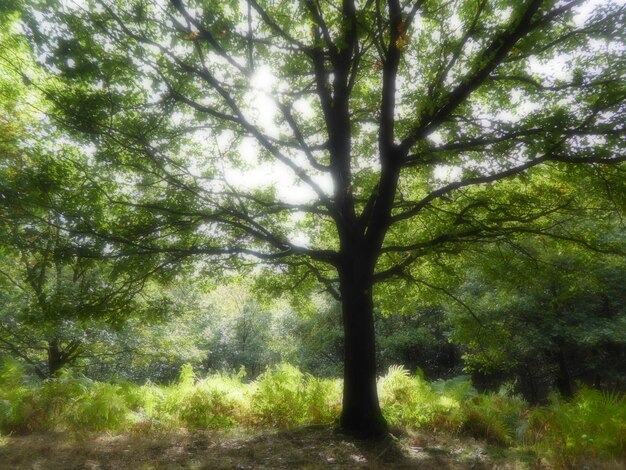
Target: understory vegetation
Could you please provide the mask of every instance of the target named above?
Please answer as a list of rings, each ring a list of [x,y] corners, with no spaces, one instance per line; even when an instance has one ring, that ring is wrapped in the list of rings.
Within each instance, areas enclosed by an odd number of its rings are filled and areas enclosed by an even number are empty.
[[[190,365],[183,366],[178,380],[168,385],[158,385],[148,382],[142,385],[124,381],[99,382],[67,372],[57,378],[40,381],[29,380],[19,363],[6,359],[0,373],[0,429],[3,434],[50,431],[155,433],[182,428],[190,430],[245,428],[290,428],[307,424],[331,424],[337,420],[341,406],[341,384],[339,380],[317,378],[289,364],[280,364],[268,369],[253,381],[246,381],[245,372],[230,375],[224,373],[198,377]],[[569,401],[552,394],[548,405],[532,407],[505,387],[494,393],[478,393],[467,376],[429,382],[420,374],[412,374],[400,366],[392,366],[378,382],[384,416],[397,431],[422,430],[430,432],[479,438],[494,446],[524,448],[556,465],[566,467],[581,458],[620,459],[626,457],[626,400],[624,395],[582,387]]]

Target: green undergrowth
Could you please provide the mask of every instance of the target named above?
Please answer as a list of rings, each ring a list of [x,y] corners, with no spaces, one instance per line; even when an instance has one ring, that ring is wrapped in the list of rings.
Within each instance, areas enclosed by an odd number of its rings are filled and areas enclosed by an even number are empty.
[[[265,427],[287,428],[307,424],[331,424],[337,420],[341,407],[341,381],[321,379],[304,373],[289,364],[281,364],[267,370],[254,381],[245,381],[245,372],[198,377],[189,365],[182,368],[178,381],[166,386],[149,383],[140,386],[129,382],[99,382],[66,373],[53,380],[39,381],[29,380],[18,363],[6,360],[0,370],[0,433],[58,431],[156,432],[182,427],[190,430]],[[393,366],[379,381],[379,393],[384,415],[390,424],[409,430],[417,429],[444,434],[473,436],[496,446],[532,449],[539,455],[562,467],[585,458],[626,459],[626,400],[623,395],[583,388],[568,402],[555,396],[547,406],[533,408],[505,389],[497,393],[479,394],[466,376],[430,383],[420,375],[413,375],[401,367]]]

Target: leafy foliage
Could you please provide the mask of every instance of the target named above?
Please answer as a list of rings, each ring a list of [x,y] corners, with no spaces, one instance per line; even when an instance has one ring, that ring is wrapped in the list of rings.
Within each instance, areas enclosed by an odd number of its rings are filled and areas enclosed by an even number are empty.
[[[33,383],[25,382],[24,372],[15,361],[5,361],[0,372],[0,430],[5,433],[15,431],[69,430],[154,432],[177,427],[192,429],[223,429],[235,426],[291,427],[304,424],[327,424],[337,419],[340,409],[340,381],[315,378],[286,363],[267,370],[254,382],[244,382],[244,373],[236,375],[216,374],[199,379],[189,364],[183,367],[178,381],[164,387],[150,383],[140,386],[127,382],[95,382],[83,377],[64,374],[59,378]],[[623,395],[583,388],[568,402],[554,396],[548,405],[530,409],[523,400],[513,396],[505,389],[498,393],[478,394],[466,376],[430,384],[419,375],[412,375],[400,366],[393,366],[379,381],[383,411],[392,424],[407,429],[425,429],[444,433],[470,435],[498,445],[530,447],[556,464],[566,467],[583,458],[619,458],[626,455],[626,400]]]
[[[571,401],[565,401],[553,394],[550,406],[532,411],[529,418],[530,424],[529,433],[538,448],[550,455],[552,459],[565,467],[571,465],[581,456],[626,458],[626,400],[623,394],[596,390],[588,388],[582,388]]]
[[[623,334],[626,318],[624,282],[626,269],[622,255],[591,253],[543,240],[525,240],[465,257],[464,271],[465,283],[455,291],[477,312],[479,323],[458,305],[449,307],[454,340],[463,346],[465,363],[470,370],[501,374],[517,381],[527,396],[536,401],[546,396],[548,391],[555,388],[564,394],[571,394],[576,381],[616,389],[623,387],[623,360],[626,349],[626,338]],[[606,230],[605,235],[623,244],[623,237]]]

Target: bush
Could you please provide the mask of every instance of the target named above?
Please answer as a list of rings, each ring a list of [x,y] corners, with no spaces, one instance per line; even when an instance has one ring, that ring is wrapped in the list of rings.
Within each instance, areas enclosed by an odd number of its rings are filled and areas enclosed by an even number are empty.
[[[551,460],[565,466],[573,465],[577,459],[586,457],[599,458],[608,458],[613,457],[626,458],[626,399],[623,394],[614,393],[586,388],[581,388],[570,402],[564,401],[554,394],[548,406],[534,410],[530,414],[530,423],[529,434],[537,450],[541,453],[549,455]]]
[[[340,395],[338,381],[319,379],[303,373],[295,367],[288,364],[281,364],[272,368],[268,368],[257,380],[253,385],[253,390],[251,396],[251,405],[253,417],[257,423],[281,427],[286,427],[304,423],[328,423],[337,418],[339,411]]]

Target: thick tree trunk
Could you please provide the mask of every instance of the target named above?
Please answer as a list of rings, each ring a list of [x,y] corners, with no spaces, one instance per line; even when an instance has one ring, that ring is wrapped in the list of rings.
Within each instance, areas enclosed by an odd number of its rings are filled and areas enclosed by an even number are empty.
[[[343,408],[340,420],[341,428],[351,435],[361,438],[373,438],[385,435],[388,429],[387,424],[381,412],[376,385],[375,340],[371,276],[367,276],[367,268],[360,269],[357,262],[352,268],[344,269],[340,276],[345,349],[344,366]]]

